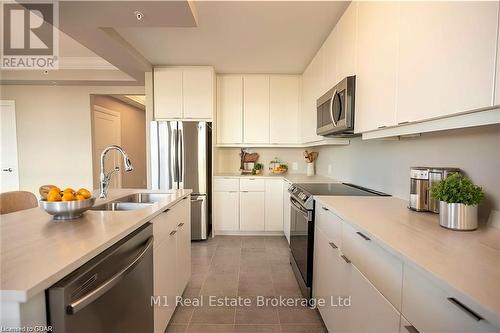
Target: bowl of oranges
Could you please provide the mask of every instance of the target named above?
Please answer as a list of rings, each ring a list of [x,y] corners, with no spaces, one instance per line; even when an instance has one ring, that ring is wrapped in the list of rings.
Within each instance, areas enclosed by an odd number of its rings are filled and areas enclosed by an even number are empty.
[[[77,192],[71,188],[66,188],[62,191],[59,187],[52,185],[43,185],[39,191],[41,196],[40,205],[47,213],[53,215],[54,220],[64,220],[75,219],[81,217],[83,213],[94,205],[95,199],[90,191],[84,188],[80,188]]]

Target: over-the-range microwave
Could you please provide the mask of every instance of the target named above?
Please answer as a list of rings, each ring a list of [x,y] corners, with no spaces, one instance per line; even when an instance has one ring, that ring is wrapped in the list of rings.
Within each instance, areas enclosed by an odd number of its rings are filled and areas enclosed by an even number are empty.
[[[350,76],[345,78],[336,85],[317,100],[317,127],[316,134],[324,136],[351,136],[354,132],[355,89],[355,76]]]

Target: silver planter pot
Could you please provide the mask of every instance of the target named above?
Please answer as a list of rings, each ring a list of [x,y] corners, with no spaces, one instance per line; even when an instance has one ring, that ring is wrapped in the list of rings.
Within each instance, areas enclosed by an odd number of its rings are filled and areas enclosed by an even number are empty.
[[[476,230],[478,227],[478,205],[467,205],[459,203],[448,203],[440,200],[440,224],[442,227],[454,230],[467,231]]]

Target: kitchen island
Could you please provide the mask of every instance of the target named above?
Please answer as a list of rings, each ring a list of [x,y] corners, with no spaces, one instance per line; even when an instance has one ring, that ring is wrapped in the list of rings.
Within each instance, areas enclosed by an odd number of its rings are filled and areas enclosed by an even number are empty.
[[[167,196],[141,209],[125,211],[87,211],[81,218],[64,222],[56,221],[40,207],[1,216],[0,231],[1,239],[0,268],[0,291],[2,306],[2,327],[16,327],[46,325],[45,290],[58,281],[141,226],[150,221],[183,199],[189,197],[191,190],[170,191]],[[151,190],[125,189],[118,189],[109,191],[108,198],[96,200],[96,206],[135,193],[151,193]]]

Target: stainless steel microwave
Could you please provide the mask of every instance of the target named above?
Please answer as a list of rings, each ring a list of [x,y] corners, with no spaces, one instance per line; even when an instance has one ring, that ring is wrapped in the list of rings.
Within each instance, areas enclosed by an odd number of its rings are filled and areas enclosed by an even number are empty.
[[[317,127],[316,134],[324,136],[331,136],[352,135],[354,132],[354,118],[355,96],[355,76],[350,76],[345,78],[336,85],[317,100]]]

